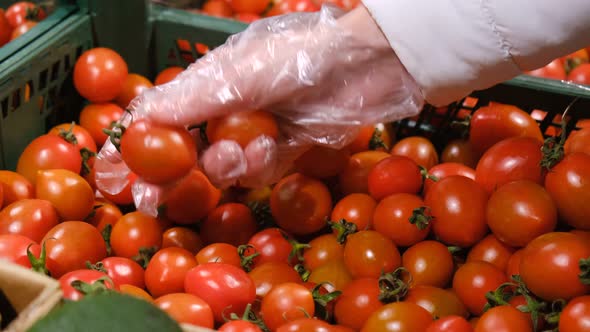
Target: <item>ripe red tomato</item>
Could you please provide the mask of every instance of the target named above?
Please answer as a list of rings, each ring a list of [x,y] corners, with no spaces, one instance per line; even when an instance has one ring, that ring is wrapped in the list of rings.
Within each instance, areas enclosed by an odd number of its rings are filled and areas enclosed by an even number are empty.
[[[572,70],[567,76],[567,80],[576,83],[586,85],[590,85],[590,64],[586,63],[585,64],[581,64]]]
[[[515,106],[504,104],[494,103],[494,104],[482,107],[475,111],[470,121],[469,140],[476,153],[480,155],[487,151],[491,147],[495,144],[505,139],[513,137],[529,137],[543,143],[543,137],[538,124],[531,116],[531,115]]]
[[[295,166],[297,171],[308,176],[318,178],[326,178],[338,175],[345,168],[351,153],[347,148],[338,150],[329,147],[319,146],[313,146],[294,161]]]
[[[320,10],[320,7],[311,0],[284,0],[277,3],[272,6],[272,7],[266,14],[267,17],[286,14],[296,12],[315,12]]]
[[[288,282],[277,285],[271,289],[268,293],[262,300],[260,314],[265,324],[271,331],[275,330],[286,322],[291,321],[311,315],[315,312],[315,303],[311,291],[303,285],[298,283]]]
[[[85,51],[76,62],[73,75],[74,85],[79,94],[93,103],[107,102],[113,100],[119,95],[123,88],[125,80],[128,74],[128,67],[124,59],[115,51],[111,49],[102,47],[98,47]]]
[[[422,199],[416,195],[404,193],[399,193],[388,196],[379,202],[375,210],[373,220],[373,229],[388,237],[399,247],[407,247],[424,240],[429,234],[431,227],[430,221],[427,215],[413,213],[425,205]]]
[[[219,323],[225,322],[223,317],[228,317],[232,312],[241,317],[248,303],[253,303],[256,298],[256,288],[253,281],[244,270],[233,265],[222,263],[205,263],[196,266],[187,272],[185,279],[184,288],[187,293],[195,295],[206,301],[210,306],[213,312],[215,321]]]
[[[421,285],[411,288],[404,299],[405,302],[411,302],[416,304],[427,310],[435,318],[441,318],[454,315],[460,316],[465,318],[469,317],[469,313],[464,305],[455,293],[451,290],[431,286]]]
[[[261,16],[257,14],[247,13],[239,13],[234,15],[234,18],[239,21],[249,24],[254,22],[262,18]]]
[[[407,302],[393,302],[382,307],[373,312],[361,330],[361,332],[386,331],[392,331],[391,327],[396,327],[393,331],[406,332],[424,332],[433,320],[432,315],[426,310],[415,303]]]
[[[130,125],[122,136],[120,144],[121,157],[129,169],[147,182],[155,184],[166,184],[180,179],[185,176],[196,166],[197,158],[197,147],[189,131],[181,127],[156,124],[145,120],[137,120]]]
[[[155,299],[154,304],[164,311],[180,324],[190,324],[194,326],[202,327],[212,329],[214,326],[214,319],[212,310],[207,302],[195,295],[184,293],[172,293],[161,296]]]
[[[391,155],[398,155],[405,156],[415,161],[419,165],[427,169],[427,170],[439,163],[438,153],[432,143],[426,137],[414,136],[405,138],[397,142],[393,147],[391,151]]]
[[[368,176],[372,168],[380,161],[391,156],[387,153],[382,151],[364,151],[352,155],[348,161],[347,165],[339,175],[339,183],[342,194],[363,193],[369,194],[368,185]]]
[[[377,204],[375,200],[369,195],[361,193],[353,193],[344,197],[337,202],[333,209],[330,217],[332,221],[337,222],[343,219],[350,223],[356,224],[357,230],[367,230],[372,224],[374,211]]]
[[[247,13],[262,14],[268,7],[270,3],[270,0],[229,0],[230,5],[234,12],[239,13]]]
[[[5,16],[5,14],[4,10],[0,8],[0,47],[4,46],[5,44],[9,42],[11,37],[13,28],[8,21]]]
[[[213,243],[202,248],[195,256],[197,260],[198,264],[213,263],[224,263],[235,266],[241,269],[241,261],[240,257],[238,253],[238,248],[232,245],[224,243]]]
[[[151,303],[155,301],[154,300],[144,289],[131,285],[127,284],[119,285],[119,289],[121,293],[137,297],[138,298],[142,299]]]
[[[125,79],[122,89],[115,99],[116,103],[122,108],[127,108],[133,99],[138,96],[142,94],[142,92],[153,87],[154,86],[150,80],[143,76],[138,74],[133,73],[129,73]]]
[[[557,223],[557,209],[552,198],[542,186],[529,180],[518,180],[500,186],[489,198],[486,211],[488,225],[496,237],[503,242],[510,246],[517,247],[523,247],[528,243],[539,235],[553,231]]]
[[[92,212],[94,204],[94,192],[86,180],[79,175],[68,170],[57,169],[51,170],[42,170],[38,172],[35,191],[37,199],[42,199],[51,202],[57,211],[62,220],[68,220],[72,221],[83,220]]]
[[[390,195],[400,193],[417,194],[422,188],[423,179],[420,168],[416,162],[409,158],[404,156],[393,155],[382,160],[375,164],[370,171],[368,175],[368,188],[370,195],[378,201]]]
[[[437,241],[426,240],[418,243],[408,248],[402,255],[402,265],[409,273],[412,277],[411,286],[426,285],[443,288],[447,286],[451,280],[454,270],[454,264],[452,255],[446,246]]]
[[[479,320],[475,328],[475,332],[496,332],[500,331],[511,332],[533,332],[532,322],[526,314],[515,308],[508,305],[500,306],[492,308],[484,313]]]
[[[222,117],[219,117],[208,121],[206,132],[209,142],[214,143],[223,140],[232,140],[238,143],[242,148],[246,148],[249,143],[261,135],[267,136],[276,140],[278,137],[278,125],[272,114],[264,111],[244,111],[242,112],[234,112]]]
[[[456,139],[451,141],[446,145],[441,154],[441,163],[456,163],[464,165],[470,168],[475,168],[477,164],[479,157],[472,146],[471,142],[468,140],[460,139]]]
[[[537,183],[543,184],[544,174],[540,164],[542,158],[542,154],[541,150],[542,142],[535,138],[527,137],[512,137],[497,143],[486,151],[478,163],[476,170],[476,180],[486,191],[490,193],[502,185],[515,180],[530,180]]]
[[[391,272],[401,266],[401,256],[398,249],[392,241],[384,235],[376,231],[370,230],[356,232],[348,236],[344,249],[344,261],[347,269],[354,278],[367,277],[377,278],[383,273]]]
[[[348,270],[344,261],[344,258],[334,260],[330,261],[312,270],[308,281],[317,284],[323,283],[325,289],[331,292],[334,291],[341,290],[354,279]]]
[[[483,261],[472,261],[466,263],[457,269],[453,278],[453,289],[459,298],[473,315],[482,315],[484,307],[487,302],[485,295],[488,292],[496,290],[500,285],[508,281],[504,271],[499,269],[493,264]]]
[[[312,332],[352,332],[351,330],[345,329],[330,324],[324,321],[317,318],[308,317],[298,318],[290,321],[284,322],[274,332],[297,332],[301,331]]]
[[[227,203],[220,205],[210,212],[206,219],[200,223],[200,234],[204,242],[208,244],[218,242],[228,243],[237,246],[244,244],[256,233],[258,227],[253,215],[249,207],[240,203]]]
[[[424,181],[423,195],[425,196],[430,188],[436,182],[431,178],[434,177],[439,181],[443,178],[454,175],[459,175],[467,177],[471,179],[475,180],[475,170],[462,164],[450,162],[443,162],[431,168],[428,172],[429,176]]]
[[[23,235],[17,234],[0,234],[0,259],[6,260],[10,262],[17,263],[23,259],[24,256],[28,261],[27,254],[27,249],[31,246],[37,245],[37,243],[28,237]]]
[[[17,234],[25,236],[38,243],[42,240],[46,233],[58,224],[59,220],[57,212],[53,206],[49,201],[38,199],[23,199],[10,204],[0,211],[0,234]]]
[[[93,225],[101,232],[102,232],[107,225],[113,226],[123,215],[120,209],[115,205],[103,199],[95,199],[94,204],[93,210],[90,215],[90,216],[85,219],[85,221]]]
[[[337,237],[333,234],[324,234],[312,239],[309,243],[309,247],[304,250],[303,256],[304,260],[303,263],[308,270],[314,270],[330,261],[342,259],[344,251],[344,246],[338,242]]]
[[[88,284],[92,284],[96,282],[101,282],[98,280],[107,277],[105,273],[94,270],[84,269],[78,269],[67,273],[62,276],[58,279],[64,298],[69,300],[76,301],[80,300],[86,295],[79,291],[72,286],[73,281],[81,281]],[[118,290],[118,286],[115,284],[105,280],[104,283],[105,288],[109,289]]]
[[[228,18],[232,16],[234,12],[233,11],[232,6],[230,6],[230,2],[225,0],[206,0],[201,9],[203,13],[209,15],[219,17],[223,17]]]
[[[507,263],[506,268],[506,274],[508,278],[510,278],[514,275],[520,275],[520,268],[521,258],[522,260],[523,249],[519,249],[511,255]]]
[[[16,171],[24,177],[35,186],[38,170],[53,169],[62,169],[69,170],[77,174],[81,172],[82,158],[77,148],[63,139],[54,135],[42,135],[33,140],[24,150],[20,156],[17,165]]]
[[[565,68],[563,64],[559,59],[555,59],[548,64],[544,66],[534,70],[526,72],[526,74],[533,76],[544,78],[559,80],[566,80],[566,73]]]
[[[7,170],[0,170],[0,185],[2,188],[2,194],[3,198],[2,202],[3,206],[7,206],[19,200],[25,199],[29,199],[34,198],[34,188],[30,181],[23,176],[15,172]]]
[[[460,316],[455,315],[451,315],[436,320],[431,323],[424,332],[473,332],[473,329],[469,322],[464,318]]]
[[[372,150],[387,152],[392,146],[393,141],[391,137],[389,127],[382,123],[377,123],[379,124],[362,126],[359,130],[359,132],[353,141],[348,146],[352,154]]]
[[[49,135],[53,135],[65,137],[65,139],[69,141],[74,139],[74,143],[80,152],[89,154],[85,159],[86,164],[88,167],[92,167],[95,158],[91,155],[97,153],[97,148],[96,144],[94,140],[88,131],[83,127],[79,125],[70,123],[64,123],[53,127],[48,133]],[[71,134],[67,133],[71,132]]]
[[[47,254],[47,257],[54,261],[55,265],[51,272],[54,278],[59,278],[65,274],[74,270],[86,268],[86,262],[94,263],[106,258],[106,245],[101,235],[96,228],[86,222],[76,221],[65,221],[52,228],[44,237],[41,242],[45,242]]]
[[[171,81],[176,78],[179,74],[185,70],[183,67],[175,66],[171,66],[161,71],[156,77],[154,81],[154,85],[157,86],[162,85]]]
[[[157,249],[161,247],[163,231],[157,219],[138,211],[125,214],[117,221],[113,227],[111,234],[111,243],[114,255],[133,259],[139,253],[141,249],[149,249],[153,248]]]
[[[554,200],[558,210],[559,217],[569,225],[578,229],[585,230],[590,230],[590,206],[586,203],[590,201],[590,155],[580,152],[569,154],[550,170],[547,174],[545,181],[545,188]]]
[[[254,258],[254,265],[256,266],[270,261],[279,262],[289,262],[296,265],[296,260],[294,257],[290,257],[294,249],[293,238],[280,228],[268,228],[258,232],[251,237],[248,243],[254,249],[245,251],[249,255],[255,252],[260,254]]]
[[[98,104],[87,104],[82,110],[79,117],[80,126],[86,129],[92,137],[97,146],[100,147],[104,144],[108,137],[103,131],[104,128],[111,129],[112,123],[119,120],[123,114],[123,109],[112,103],[100,103]]]
[[[341,295],[337,298],[334,309],[334,315],[335,319],[338,324],[352,328],[359,331],[372,313],[376,310],[382,307],[384,303],[380,301],[379,296],[381,292],[380,289],[378,279],[374,278],[360,278],[352,281],[343,288]]]
[[[268,263],[261,264],[257,266],[248,273],[250,277],[253,281],[256,287],[256,294],[258,298],[262,299],[268,294],[270,290],[278,285],[289,282],[294,283],[301,283],[301,277],[294,268],[285,262],[266,262]]]
[[[433,233],[443,242],[452,245],[456,245],[466,248],[472,246],[484,237],[487,231],[487,227],[485,217],[485,209],[488,198],[488,196],[484,189],[472,179],[465,177],[456,175],[444,178],[431,187],[425,198],[425,203],[430,209],[433,217],[432,226]]]
[[[204,247],[201,239],[198,233],[189,228],[183,227],[173,227],[168,229],[163,233],[162,244],[162,248],[175,247],[179,247],[187,250],[195,255]]]
[[[29,31],[37,25],[38,23],[34,21],[25,21],[12,30],[12,31],[10,39],[11,41],[16,39],[20,37]]]
[[[590,257],[590,246],[580,237],[572,233],[560,232],[550,232],[542,235],[531,241],[524,249],[519,269],[522,279],[532,293],[549,302],[559,299],[569,300],[575,297],[584,295],[590,291],[590,285],[583,284],[580,275],[581,271],[580,264],[580,259],[586,259]]]
[[[515,249],[498,240],[498,238],[491,233],[471,248],[467,257],[467,262],[474,261],[485,261],[494,265],[504,272],[507,267],[510,258],[515,251]]]
[[[144,269],[136,262],[130,259],[122,257],[108,257],[96,264],[96,269],[107,274],[112,281],[118,286],[125,285],[133,285],[142,289],[145,288]]]
[[[12,28],[16,28],[26,22],[27,20],[40,21],[47,17],[45,10],[36,4],[32,2],[28,1],[19,1],[14,3],[7,8],[5,13],[3,13],[6,19]]]
[[[320,230],[326,226],[326,218],[330,215],[332,207],[332,199],[329,191],[325,184],[317,180],[298,173],[295,173],[280,180],[273,189],[270,199],[270,205],[272,214],[279,226],[289,233],[296,235],[306,235],[314,233]]]
[[[251,322],[244,320],[239,319],[237,320],[232,320],[228,321],[219,327],[216,331],[223,332],[262,332],[262,330],[255,324]]]
[[[167,294],[184,292],[184,282],[187,272],[198,264],[192,253],[184,249],[177,247],[170,247],[159,250],[150,260],[145,271],[145,281],[146,287],[150,294],[156,298]]]
[[[560,315],[558,329],[561,332],[586,332],[590,331],[590,327],[587,323],[590,318],[590,295],[582,296],[572,299],[563,309]]]
[[[566,155],[576,152],[582,152],[590,155],[590,128],[583,128],[578,131],[571,133],[567,139],[564,146],[564,151]]]

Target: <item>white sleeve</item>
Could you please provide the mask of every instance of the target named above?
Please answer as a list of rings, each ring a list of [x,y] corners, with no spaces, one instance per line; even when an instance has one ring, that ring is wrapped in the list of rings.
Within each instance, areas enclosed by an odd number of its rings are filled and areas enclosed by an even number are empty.
[[[420,86],[427,101],[432,104],[441,106],[464,97],[473,91],[486,88],[519,75],[522,71],[536,69],[556,58],[590,45],[590,0],[377,0],[363,0],[364,4],[384,33],[401,61]]]

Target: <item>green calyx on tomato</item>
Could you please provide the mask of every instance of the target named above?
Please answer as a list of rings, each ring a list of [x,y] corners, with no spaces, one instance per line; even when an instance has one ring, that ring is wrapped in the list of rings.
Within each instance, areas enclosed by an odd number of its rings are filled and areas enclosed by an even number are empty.
[[[327,221],[328,225],[336,232],[337,243],[343,244],[348,236],[357,232],[357,225],[344,219],[341,219],[336,222],[331,221]]]
[[[419,207],[413,210],[412,215],[409,219],[409,222],[414,225],[420,230],[423,230],[427,228],[433,218],[427,211],[430,208],[422,206],[424,207]]]
[[[291,261],[296,257],[298,262],[302,262],[304,261],[303,252],[305,249],[312,248],[309,244],[297,242],[297,241],[291,238],[287,238],[288,242],[292,245],[292,249],[288,257],[288,260]]]
[[[251,201],[246,204],[250,209],[255,220],[258,225],[261,229],[276,227],[276,223],[272,215],[270,206],[267,202],[255,201]]]
[[[44,241],[41,245],[41,251],[39,257],[37,258],[30,249],[34,244],[34,243],[29,244],[27,248],[27,257],[31,265],[31,270],[39,273],[44,275],[51,276],[50,272],[47,267],[46,260],[46,247]]]
[[[330,285],[330,283],[324,282],[325,283],[320,283],[314,286],[312,290],[312,296],[314,300],[315,306],[315,311],[314,316],[327,321],[331,320],[331,315],[328,309],[329,304],[335,302],[338,297],[342,294],[342,291],[336,290],[328,293],[322,292],[322,290],[326,284]]]
[[[98,262],[95,264],[90,263],[92,262],[87,261],[86,263],[86,267],[89,269],[105,273],[106,275],[107,271],[104,267],[104,265],[102,262]]]
[[[109,128],[105,128],[103,129],[103,133],[107,135],[109,139],[116,149],[120,152],[120,144],[122,136],[125,133],[126,127],[121,124],[117,122],[113,122],[111,125],[110,130]],[[129,109],[124,112],[130,113]]]
[[[540,164],[542,168],[549,170],[564,158],[564,147],[567,137],[567,118],[566,116],[569,110],[573,105],[579,98],[575,98],[567,107],[564,112],[562,116],[561,124],[561,132],[559,136],[559,140],[554,136],[550,137],[545,140],[541,150],[543,157]]]
[[[582,284],[586,285],[590,285],[590,258],[585,258],[587,259],[580,259],[579,264],[580,271],[581,271],[579,275],[580,281]]]
[[[240,320],[252,323],[259,327],[263,332],[269,332],[269,330],[264,323],[264,321],[256,315],[256,314],[252,309],[252,304],[247,304],[243,314],[240,316],[233,312],[231,313],[229,318],[224,318],[225,322]]]
[[[105,243],[107,254],[107,256],[110,256],[112,251],[111,240],[112,225],[111,224],[107,224],[103,229],[101,232],[101,236],[102,236]]]
[[[403,267],[400,267],[390,273],[386,273],[381,275],[378,280],[380,292],[378,298],[382,303],[386,304],[403,300],[407,294],[410,289],[410,285],[412,280],[412,277],[408,270]],[[408,281],[404,281],[402,277],[403,273],[409,274]]]
[[[75,280],[71,282],[71,286],[75,289],[81,293],[85,295],[95,295],[107,292],[113,291],[114,287],[114,283],[107,275],[98,279],[92,283],[87,283],[83,281],[79,280]],[[106,285],[109,284],[110,288]]]
[[[252,270],[252,266],[254,263],[254,259],[258,256],[260,255],[252,245],[240,245],[237,249],[240,260],[240,264],[243,269],[247,272],[249,272]],[[248,255],[247,253],[251,250],[255,252],[253,253]]]
[[[294,269],[300,276],[303,282],[307,282],[308,281],[311,274],[311,271],[305,268],[306,267],[302,264],[296,264],[294,267]]]
[[[158,247],[154,246],[155,247],[141,247],[139,250],[138,254],[132,258],[135,261],[145,269],[146,269],[151,259],[158,250]]]
[[[386,150],[389,150],[389,148],[382,138],[382,132],[379,128],[375,128],[371,137],[369,140],[368,149],[371,150],[377,150],[380,148],[382,148]]]

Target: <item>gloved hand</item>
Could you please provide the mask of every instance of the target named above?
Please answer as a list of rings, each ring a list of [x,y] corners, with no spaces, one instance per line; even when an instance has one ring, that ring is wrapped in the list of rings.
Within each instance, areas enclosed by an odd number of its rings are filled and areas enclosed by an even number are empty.
[[[424,100],[419,88],[395,55],[388,42],[363,6],[346,14],[333,7],[324,6],[321,11],[314,13],[297,13],[260,20],[253,23],[243,32],[230,37],[225,44],[213,50],[191,65],[172,82],[145,91],[129,104],[131,115],[124,116],[120,123],[126,127],[132,119],[147,118],[160,123],[189,126],[231,113],[252,110],[263,110],[273,113],[279,125],[280,136],[277,141],[263,135],[243,149],[234,141],[220,141],[199,152],[200,165],[213,184],[221,188],[232,185],[239,181],[240,186],[254,187],[276,182],[289,168],[295,159],[313,145],[321,145],[339,148],[351,143],[361,125],[393,121],[418,114],[423,106]],[[96,165],[96,182],[101,189],[112,194],[120,192],[126,185],[128,170],[113,144],[109,140],[98,154]],[[145,183],[140,179],[134,185],[133,192],[137,208],[153,215],[165,189]]]

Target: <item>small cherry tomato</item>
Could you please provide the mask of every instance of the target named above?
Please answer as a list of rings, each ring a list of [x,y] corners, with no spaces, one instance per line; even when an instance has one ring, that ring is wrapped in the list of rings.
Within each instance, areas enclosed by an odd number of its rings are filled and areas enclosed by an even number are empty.
[[[119,290],[118,286],[113,283],[109,280],[103,280],[108,277],[105,273],[94,270],[82,269],[74,270],[65,274],[58,279],[64,298],[69,300],[76,301],[80,300],[86,295],[74,287],[72,283],[76,281],[88,284],[92,284],[96,282],[102,282],[106,289],[110,289]]]
[[[427,170],[439,163],[438,153],[432,143],[426,137],[414,136],[412,137],[408,137],[401,140],[396,143],[391,150],[391,155],[396,155],[405,156],[415,161],[419,165],[427,169]]]
[[[172,293],[161,296],[155,299],[154,304],[167,313],[175,320],[179,323],[184,324],[190,324],[194,326],[202,327],[210,329],[214,327],[214,322],[213,313],[210,306],[202,299],[192,294],[180,293]]]

